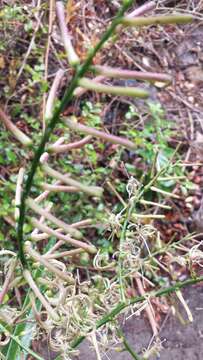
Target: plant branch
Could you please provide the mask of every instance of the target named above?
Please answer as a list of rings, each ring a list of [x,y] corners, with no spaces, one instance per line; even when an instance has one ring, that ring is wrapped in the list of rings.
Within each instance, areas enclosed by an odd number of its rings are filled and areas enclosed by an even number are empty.
[[[126,339],[125,335],[124,335],[122,330],[120,328],[118,331],[118,334],[122,339],[123,344],[126,350],[127,351],[128,351],[130,355],[131,355],[133,359],[138,360],[142,360],[135,352],[131,347],[127,340]]]
[[[73,278],[66,273],[62,271],[57,268],[51,263],[46,259],[38,253],[32,248],[31,242],[27,241],[25,244],[25,248],[27,253],[36,261],[43,265],[45,267],[51,272],[57,276],[61,279],[69,284],[74,284],[75,282]]]
[[[77,238],[77,239],[81,239],[82,238],[82,234],[79,230],[75,229],[68,224],[61,220],[57,218],[48,211],[45,209],[39,206],[35,201],[30,198],[29,197],[26,201],[26,204],[34,211],[50,221],[64,230],[69,234]]]
[[[148,17],[138,17],[134,18],[124,17],[121,22],[123,25],[128,26],[137,26],[137,27],[149,25],[158,25],[177,24],[186,24],[193,21],[193,16],[188,14],[174,14],[176,15],[171,14],[171,15],[164,16],[166,15],[160,15]]]
[[[53,153],[63,153],[70,150],[82,148],[85,144],[89,143],[92,137],[89,135],[78,141],[76,141],[72,143],[61,145],[52,145],[48,147],[48,151],[52,152]]]
[[[56,4],[56,11],[57,15],[62,38],[65,50],[66,50],[67,57],[70,65],[73,67],[77,66],[80,62],[79,58],[76,53],[74,49],[71,41],[70,36],[67,29],[65,18],[65,14],[63,2],[59,1],[57,1]]]
[[[69,119],[63,119],[64,122],[71,130],[83,133],[88,134],[95,137],[101,138],[101,139],[112,143],[121,145],[132,150],[133,150],[136,148],[136,144],[135,144],[129,140],[122,137],[120,137],[103,132],[98,130],[76,122]]]
[[[145,90],[141,88],[130,87],[116,86],[111,86],[103,84],[98,83],[93,80],[86,78],[81,78],[79,81],[79,85],[89,90],[92,90],[101,93],[111,94],[114,95],[125,96],[143,98],[147,98],[149,95],[148,91]]]
[[[92,244],[92,246],[87,244],[87,243],[74,239],[73,239],[68,235],[64,235],[57,230],[54,230],[49,227],[48,226],[41,223],[37,220],[35,218],[31,218],[30,221],[32,224],[32,225],[36,227],[42,231],[63,241],[75,247],[84,249],[86,251],[90,253],[94,254],[98,251],[97,250]]]
[[[57,171],[53,169],[49,166],[47,164],[43,164],[45,165],[42,165],[42,169],[50,176],[62,181],[62,182],[67,184],[68,185],[78,188],[79,190],[88,194],[92,196],[99,197],[101,197],[103,192],[103,190],[101,187],[84,185],[78,181],[75,180],[66,175],[64,175]]]
[[[127,79],[140,80],[155,81],[164,82],[170,84],[172,79],[170,75],[166,74],[159,73],[153,72],[145,72],[116,68],[112,68],[108,66],[103,66],[98,65],[91,67],[91,70],[106,77],[109,77],[119,79]]]
[[[56,125],[59,120],[60,115],[72,99],[74,91],[78,85],[79,79],[83,77],[89,68],[96,53],[101,49],[104,44],[110,37],[120,22],[126,10],[130,7],[134,0],[126,0],[117,15],[114,19],[109,27],[103,35],[101,39],[94,48],[90,50],[86,60],[83,64],[77,68],[75,75],[72,80],[69,86],[66,90],[60,104],[54,111],[52,118],[51,118],[43,135],[40,144],[35,152],[30,171],[29,171],[24,190],[22,196],[19,211],[20,212],[17,227],[18,254],[23,267],[25,268],[27,265],[23,247],[23,228],[25,220],[25,213],[26,209],[25,202],[30,193],[36,171],[39,165],[39,161],[42,154],[44,152],[45,146],[49,139]]]
[[[13,135],[13,136],[25,146],[29,146],[32,144],[32,140],[19,129],[14,125],[10,119],[2,109],[0,109],[0,119],[1,119],[3,123],[6,127]]]

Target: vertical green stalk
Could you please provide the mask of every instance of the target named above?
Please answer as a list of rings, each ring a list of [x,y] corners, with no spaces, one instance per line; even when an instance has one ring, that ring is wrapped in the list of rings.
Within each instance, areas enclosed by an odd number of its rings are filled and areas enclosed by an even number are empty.
[[[39,164],[40,158],[51,135],[57,123],[62,112],[70,102],[73,96],[74,91],[78,85],[78,81],[82,78],[89,68],[95,55],[102,47],[105,42],[110,38],[118,24],[119,24],[126,10],[130,7],[134,0],[123,0],[123,5],[115,18],[100,40],[93,49],[90,50],[86,60],[81,67],[79,64],[76,68],[76,72],[69,86],[66,90],[59,106],[55,110],[52,117],[49,122],[39,145],[35,152],[34,156],[28,176],[26,181],[24,190],[22,194],[21,203],[19,209],[19,219],[17,225],[17,231],[18,253],[21,262],[23,267],[27,267],[27,262],[25,257],[23,245],[24,245],[23,236],[23,225],[24,227],[26,209],[25,202],[30,193],[36,171]]]

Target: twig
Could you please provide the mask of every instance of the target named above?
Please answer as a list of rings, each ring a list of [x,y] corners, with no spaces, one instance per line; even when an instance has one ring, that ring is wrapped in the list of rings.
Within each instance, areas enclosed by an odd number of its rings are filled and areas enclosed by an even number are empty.
[[[26,269],[23,272],[24,277],[37,298],[38,298],[47,311],[49,315],[50,315],[53,320],[58,321],[59,319],[59,317],[55,311],[54,311],[49,303],[41,293],[35,282],[32,277],[31,273]]]
[[[84,185],[78,181],[74,180],[68,176],[66,175],[64,175],[48,166],[49,165],[46,164],[42,165],[42,169],[50,176],[62,181],[62,182],[67,184],[68,185],[78,188],[78,190],[86,193],[92,196],[101,197],[103,192],[103,190],[101,187]]]
[[[106,77],[110,77],[118,79],[128,79],[139,80],[156,81],[170,83],[172,79],[170,75],[166,74],[151,72],[145,72],[116,68],[112,68],[108,66],[104,66],[96,65],[98,66],[93,66],[91,69],[97,73],[98,73]]]
[[[20,168],[19,171],[17,181],[16,187],[15,202],[15,214],[14,216],[16,221],[18,220],[19,216],[19,206],[21,202],[22,185],[23,184],[24,172],[25,171],[24,168]]]
[[[150,11],[156,8],[156,3],[155,1],[151,1],[147,3],[135,9],[135,10],[125,16],[130,18],[134,17],[144,15],[145,13]]]
[[[50,262],[38,253],[32,248],[31,242],[27,241],[25,244],[25,249],[28,254],[35,260],[41,264],[45,267],[51,272],[61,279],[69,284],[74,284],[75,282],[73,278],[65,272],[61,271]]]
[[[79,248],[81,248],[90,253],[94,253],[93,254],[97,252],[97,249],[92,245],[88,245],[87,243],[74,239],[67,235],[63,235],[63,234],[56,230],[54,230],[49,227],[48,226],[41,223],[37,220],[35,218],[31,218],[30,221],[32,224],[34,226],[42,231],[55,237],[62,241],[72,245],[73,246]]]
[[[33,210],[38,214],[39,214],[53,223],[64,230],[71,235],[77,238],[77,239],[81,239],[82,237],[82,233],[78,230],[72,227],[68,224],[61,220],[57,218],[48,211],[45,209],[39,206],[35,201],[30,198],[29,197],[26,201],[26,204]]]
[[[9,131],[13,134],[15,138],[21,142],[24,146],[29,146],[32,144],[32,140],[19,129],[14,125],[10,119],[1,108],[0,111],[0,119],[1,119],[3,123]]]
[[[148,91],[145,90],[141,88],[130,87],[116,86],[111,86],[98,83],[93,80],[86,78],[81,78],[79,81],[79,86],[83,87],[89,90],[96,91],[96,92],[110,94],[115,95],[126,96],[142,98],[147,98],[149,95]]]
[[[106,133],[102,131],[96,130],[98,129],[92,128],[87,126],[73,121],[69,119],[63,119],[64,123],[72,130],[83,133],[88,134],[95,137],[101,138],[102,140],[110,142],[116,144],[121,145],[127,148],[135,150],[134,149],[136,148],[136,144],[135,144],[129,140],[122,137],[120,137]]]
[[[158,334],[157,324],[155,320],[154,315],[152,311],[152,306],[153,305],[149,304],[147,306],[146,304],[145,310],[147,314],[149,320],[153,333],[154,336],[156,337]],[[146,293],[144,289],[139,275],[138,274],[135,276],[135,280],[137,284],[140,295],[145,296],[146,296]]]
[[[48,33],[47,44],[46,48],[44,65],[45,65],[44,77],[44,81],[47,82],[48,74],[48,70],[49,54],[51,41],[51,37],[53,24],[53,19],[54,5],[55,1],[54,0],[50,0],[49,3],[50,4],[49,9],[49,18]],[[42,116],[42,120],[43,130],[45,130],[45,129],[46,123],[45,125],[46,117],[46,112],[45,108],[46,102],[46,98],[47,94],[45,93],[43,94],[43,98],[42,105],[43,103]]]
[[[18,72],[16,79],[16,81],[18,81],[23,71],[26,64],[28,58],[31,52],[33,47],[35,44],[35,38],[38,31],[41,23],[41,19],[43,15],[44,14],[41,14],[38,20],[36,26],[35,24],[35,29],[31,40],[29,46],[25,55],[21,66]]]
[[[60,83],[63,77],[64,73],[65,72],[61,69],[59,69],[56,74],[48,96],[46,104],[45,115],[44,114],[45,121],[49,119],[50,119],[53,114],[54,105],[54,101],[55,101],[57,97],[56,94]]]
[[[47,183],[41,183],[40,186],[48,192],[50,193],[51,192],[78,192],[78,188],[72,186],[58,185],[51,185]]]
[[[121,336],[123,344],[126,350],[127,351],[128,351],[130,355],[131,355],[133,359],[138,360],[142,360],[142,358],[136,353],[135,352],[131,347],[126,338],[121,329],[119,329],[118,334],[120,336]]]
[[[63,145],[57,145],[59,146],[53,145],[52,145],[48,147],[48,151],[52,152],[53,153],[63,153],[70,150],[77,149],[81,148],[88,143],[89,143],[92,137],[92,136],[89,135],[80,140],[75,142]]]
[[[56,4],[56,11],[58,19],[61,35],[66,52],[69,63],[72,67],[74,67],[78,65],[80,61],[72,45],[71,41],[70,36],[68,33],[68,32],[65,20],[64,7],[63,3],[61,1],[57,1]]]
[[[9,284],[13,275],[16,265],[17,260],[15,258],[14,261],[12,261],[9,267],[8,274],[7,272],[6,278],[2,287],[0,294],[0,305],[2,304],[5,296],[9,288]]]
[[[193,16],[188,14],[174,14],[176,15],[170,14],[172,15],[160,15],[148,17],[138,17],[134,18],[124,17],[121,22],[124,26],[137,26],[135,27],[150,25],[156,25],[175,24],[186,24],[193,21]]]

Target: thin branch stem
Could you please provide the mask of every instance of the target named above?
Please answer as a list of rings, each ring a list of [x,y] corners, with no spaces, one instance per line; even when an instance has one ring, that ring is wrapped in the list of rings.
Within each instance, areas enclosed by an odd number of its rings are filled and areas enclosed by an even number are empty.
[[[5,126],[13,135],[13,136],[25,146],[29,146],[32,144],[32,140],[19,129],[14,125],[10,119],[2,109],[0,109],[0,118]]]
[[[18,175],[16,187],[15,202],[15,214],[14,216],[16,221],[18,220],[19,216],[19,208],[21,201],[22,185],[23,184],[24,172],[25,172],[24,168],[20,168]]]
[[[92,196],[99,197],[101,197],[103,193],[103,189],[101,187],[84,185],[78,181],[77,181],[66,175],[64,175],[57,171],[53,169],[49,166],[47,164],[43,164],[45,165],[42,165],[42,170],[43,168],[44,172],[50,176],[62,181],[62,182],[67,184],[68,185],[78,188],[78,190],[79,190],[88,194]]]
[[[63,119],[64,122],[71,130],[83,133],[88,134],[92,136],[100,138],[105,141],[107,141],[116,144],[121,145],[132,150],[133,150],[136,148],[136,144],[127,139],[106,133],[102,131],[96,130],[98,129],[92,128],[87,126],[73,121],[69,119]]]
[[[118,335],[121,336],[123,344],[126,350],[127,351],[128,351],[130,355],[131,355],[133,359],[138,360],[142,360],[141,357],[138,356],[138,355],[132,348],[128,342],[124,334],[123,333],[123,332],[120,328],[118,331]]]
[[[50,90],[49,93],[46,104],[45,115],[45,122],[48,118],[49,120],[53,114],[54,104],[55,101],[57,97],[56,96],[57,91],[60,83],[63,77],[64,73],[65,72],[61,69],[59,69],[56,74]]]
[[[73,278],[71,276],[55,267],[55,266],[42,256],[38,253],[32,248],[31,242],[27,241],[25,244],[25,249],[26,251],[30,256],[32,258],[36,261],[43,265],[45,267],[51,272],[57,276],[61,279],[69,284],[74,284],[75,282]]]
[[[7,274],[3,285],[0,293],[0,306],[3,302],[4,298],[6,294],[9,289],[9,285],[13,275],[16,265],[17,262],[15,258],[14,261],[12,261],[9,267],[8,273]]]
[[[80,140],[72,143],[61,145],[52,145],[48,147],[48,151],[52,152],[53,153],[63,153],[67,151],[74,150],[72,149],[77,149],[81,148],[88,143],[89,143],[92,137],[89,135]]]
[[[26,269],[23,272],[24,277],[37,298],[38,298],[44,307],[47,311],[50,316],[53,320],[58,321],[59,319],[59,317],[55,311],[54,311],[49,303],[41,293],[35,282],[32,277],[31,273]]]
[[[116,86],[111,86],[103,84],[101,84],[87,78],[81,78],[79,81],[79,85],[84,88],[90,90],[101,93],[111,94],[112,95],[125,96],[142,98],[146,98],[149,96],[149,92],[141,88],[132,87]]]
[[[65,15],[64,6],[62,1],[57,1],[56,4],[56,11],[58,19],[61,35],[66,52],[69,63],[72,67],[74,67],[78,65],[80,61],[78,56],[75,51],[72,44],[70,36],[68,32],[65,19]]]
[[[188,14],[177,14],[175,15],[171,14],[171,15],[164,16],[166,15],[160,15],[148,17],[138,17],[134,18],[124,17],[121,22],[123,25],[128,26],[135,26],[137,27],[151,25],[158,25],[177,24],[186,24],[193,21],[193,16]]]
[[[145,72],[116,68],[112,68],[108,66],[102,66],[99,65],[91,67],[91,70],[106,77],[109,77],[119,79],[125,79],[142,80],[153,81],[153,82],[157,81],[161,82],[170,83],[172,79],[170,75],[166,74],[159,73],[153,72]]]
[[[78,192],[78,188],[72,186],[60,185],[53,185],[46,183],[41,183],[40,186],[44,189],[50,192]]]
[[[59,239],[75,247],[84,249],[86,251],[90,253],[94,254],[98,251],[97,250],[93,245],[88,245],[87,243],[74,239],[73,239],[68,235],[64,235],[57,230],[54,230],[49,227],[48,226],[41,223],[37,220],[35,218],[31,218],[30,221],[34,227],[35,227],[46,233]]]
[[[50,221],[56,225],[61,228],[66,232],[71,235],[77,238],[77,239],[81,239],[82,238],[82,234],[79,230],[75,229],[68,224],[61,220],[57,218],[48,211],[45,209],[39,206],[35,201],[30,198],[29,197],[26,201],[26,204],[34,211]]]

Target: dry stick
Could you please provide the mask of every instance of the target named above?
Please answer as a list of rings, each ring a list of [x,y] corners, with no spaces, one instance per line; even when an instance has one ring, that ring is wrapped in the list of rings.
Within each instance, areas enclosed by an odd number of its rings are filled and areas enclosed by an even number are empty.
[[[38,203],[42,201],[47,198],[50,193],[50,191],[48,190],[46,190],[37,197],[35,198],[35,202]],[[45,152],[41,155],[40,160],[40,162],[43,163],[47,161],[48,161],[49,155],[49,153]],[[33,240],[38,241],[42,240],[43,238],[38,237],[38,239],[34,238],[38,233],[39,230],[38,229],[34,229],[32,232],[31,237]],[[64,139],[65,138],[61,137],[53,144],[55,145],[59,145],[63,143]],[[46,211],[50,211],[53,204],[46,206]],[[44,216],[41,216],[40,220],[38,221],[43,222],[44,222]],[[54,184],[56,185],[60,184],[60,181],[58,181]],[[55,91],[57,90],[55,86]]]
[[[9,289],[9,285],[15,269],[17,260],[15,259],[16,260],[12,261],[9,267],[8,274],[7,272],[6,278],[2,287],[0,294],[0,306],[3,302],[4,298],[6,294]]]
[[[34,229],[30,235],[30,237],[29,235],[30,239],[35,241],[36,242],[47,239],[51,236],[50,235],[45,233],[38,233],[39,231],[39,229]],[[58,232],[58,229],[57,230]]]
[[[78,97],[81,96],[89,90],[82,87],[77,87],[74,92],[74,96]],[[106,79],[106,77],[104,76],[98,76],[94,78],[94,82],[99,83]]]
[[[57,253],[46,253],[46,254],[42,256],[47,259],[54,259],[62,257],[67,257],[68,255],[68,257],[76,255],[84,252],[84,249],[79,249],[81,248],[67,251],[65,251]]]
[[[186,24],[193,21],[193,17],[192,15],[176,14],[175,15],[171,14],[171,15],[164,16],[166,15],[160,15],[148,17],[142,17],[134,18],[124,17],[121,21],[122,24],[126,26],[133,26],[140,27],[150,25],[158,25],[177,24]]]
[[[48,147],[48,151],[52,152],[53,153],[60,153],[75,149],[77,149],[81,148],[88,143],[89,143],[92,137],[89,135],[80,140],[75,142],[63,145],[55,146],[57,145],[52,145]]]
[[[51,254],[55,251],[59,249],[63,244],[64,246],[64,241],[60,240],[59,241],[55,243],[56,244],[52,246],[46,253],[45,255],[44,253],[44,256],[50,254]],[[75,249],[78,250],[80,249]]]
[[[166,74],[151,72],[145,72],[116,68],[112,68],[108,66],[103,65],[105,66],[96,65],[98,66],[93,66],[91,69],[97,73],[102,75],[106,77],[110,77],[118,79],[122,78],[123,79],[143,80],[165,82],[169,84],[172,80],[172,78],[170,75]]]
[[[73,223],[72,222],[71,227],[78,228],[84,228],[89,225],[91,225],[95,222],[94,221],[93,219],[86,219],[84,220],[79,221],[75,223]]]
[[[88,224],[89,225],[93,226],[91,225],[95,222],[91,219],[86,219],[75,223],[73,223],[70,225],[68,225],[72,228],[87,228]],[[52,235],[50,235],[46,233],[42,233],[38,234],[38,229],[35,229],[31,234],[30,236],[32,240],[37,241],[43,240],[48,238]],[[63,229],[59,228],[55,230],[61,233],[62,230]],[[41,218],[45,219],[43,218],[45,217],[41,217],[39,221],[42,222]]]
[[[65,72],[61,69],[59,69],[56,74],[52,85],[48,96],[46,105],[45,114],[45,121],[51,117],[53,115],[54,103],[56,100],[56,93],[58,89],[60,83],[63,77],[64,73]]]
[[[14,125],[10,119],[1,108],[0,111],[0,118],[7,129],[13,134],[15,138],[19,141],[25,146],[29,146],[32,144],[32,140],[19,129]]]
[[[152,305],[148,304],[147,304],[145,308],[146,313],[147,313],[148,318],[152,329],[154,337],[156,337],[158,334],[157,324],[155,320],[154,315],[151,308]],[[139,275],[137,274],[135,278],[136,284],[137,282],[138,289],[141,296],[146,296],[146,293],[143,287],[142,282]]]
[[[49,17],[48,34],[47,43],[45,57],[45,62],[44,81],[47,82],[48,74],[49,53],[50,50],[51,38],[53,23],[54,4],[55,2],[54,0],[50,0],[49,3],[50,4],[49,9]],[[47,95],[45,92],[43,95],[43,102],[42,100],[43,105],[42,116],[42,120],[43,130],[45,130],[46,124],[46,112],[47,108],[46,99]]]
[[[180,199],[180,196],[172,193],[167,192],[154,186],[151,186],[150,189],[151,190],[155,192],[163,194],[163,195],[177,199]]]
[[[148,12],[156,8],[156,3],[155,1],[151,1],[139,7],[130,13],[125,16],[129,18],[130,18],[138,16],[143,15],[147,12]]]
[[[41,14],[37,21],[37,24],[35,25],[35,29],[31,40],[29,44],[29,46],[25,55],[21,66],[18,72],[16,79],[16,81],[18,81],[23,71],[26,64],[28,58],[35,44],[35,38],[40,26],[41,22],[41,21],[43,14]]]
[[[36,227],[36,229],[34,229],[30,235],[30,238],[39,241],[40,240],[39,238],[37,239],[39,240],[35,239],[35,236],[39,233],[39,231]],[[45,207],[46,211],[50,211],[53,205],[53,203],[51,203],[47,206]],[[46,218],[42,215],[39,220],[40,223],[43,223],[45,219]],[[45,192],[41,194],[41,195],[45,195]]]
[[[22,188],[24,174],[25,170],[24,168],[20,168],[19,171],[17,181],[16,187],[15,202],[15,212],[14,216],[16,221],[18,220],[19,216],[19,206],[21,202],[21,198]]]
[[[62,271],[57,268],[51,263],[37,252],[32,248],[31,242],[27,241],[25,244],[25,249],[28,254],[36,261],[43,265],[45,267],[51,272],[57,276],[61,279],[65,281],[70,284],[74,284],[75,282],[75,280],[69,275],[65,272]]]
[[[68,185],[73,186],[78,188],[78,190],[82,191],[92,196],[101,197],[103,192],[103,190],[101,187],[84,185],[79,182],[75,180],[74,180],[66,175],[64,175],[48,166],[47,164],[43,164],[42,167],[43,170],[50,176],[60,180]]]
[[[58,185],[51,185],[47,183],[41,183],[40,186],[44,189],[50,192],[78,192],[78,188],[72,186]],[[61,181],[60,182],[61,184]]]
[[[109,322],[111,321],[128,306],[133,305],[139,302],[147,300],[146,299],[146,297],[156,297],[165,296],[184,287],[201,282],[202,280],[203,282],[203,276],[196,278],[190,278],[182,282],[177,282],[173,285],[169,287],[165,288],[161,288],[160,290],[150,292],[145,294],[145,296],[140,296],[132,298],[125,302],[121,302],[117,304],[111,312],[104,316],[101,320],[97,321],[96,328],[97,329]],[[81,336],[72,342],[71,346],[72,348],[76,348],[85,338],[85,336]]]
[[[95,137],[101,138],[102,140],[107,141],[112,143],[121,145],[129,149],[133,150],[136,148],[136,144],[135,144],[129,140],[124,138],[109,134],[98,130],[84,125],[73,121],[69,119],[63,119],[64,123],[72,130],[91,135]]]
[[[35,218],[31,218],[30,221],[32,224],[34,226],[40,230],[65,242],[74,246],[74,247],[78,247],[83,249],[88,252],[93,254],[97,252],[97,249],[92,245],[88,245],[87,243],[79,241],[80,240],[73,239],[69,236],[68,235],[64,235],[56,230],[54,230],[49,227],[48,226],[41,223],[37,220]]]
[[[38,298],[47,311],[50,316],[51,316],[53,320],[58,321],[59,319],[59,317],[55,311],[54,311],[49,303],[44,297],[41,293],[39,288],[37,286],[35,282],[32,277],[31,273],[26,269],[23,272],[24,277],[32,290],[37,298]]]
[[[167,205],[161,204],[154,202],[142,199],[139,201],[142,205],[150,205],[166,209],[171,209],[171,206]]]
[[[61,220],[57,218],[48,211],[45,209],[36,204],[36,202],[30,198],[29,197],[26,201],[26,204],[33,210],[37,213],[39,214],[50,221],[64,230],[66,231],[64,232],[70,233],[70,234],[78,239],[81,239],[83,235],[82,234],[79,230],[75,229],[68,224]]]
[[[126,96],[138,98],[146,98],[149,96],[149,92],[141,88],[131,87],[115,86],[111,86],[98,83],[88,78],[81,78],[78,82],[79,86],[83,87],[89,90],[95,91],[100,93],[123,96]]]
[[[72,45],[70,37],[68,33],[67,27],[66,24],[64,10],[64,6],[62,2],[61,1],[57,1],[56,4],[56,11],[58,19],[61,35],[66,52],[69,63],[72,67],[74,67],[80,63],[79,57],[77,55]]]

